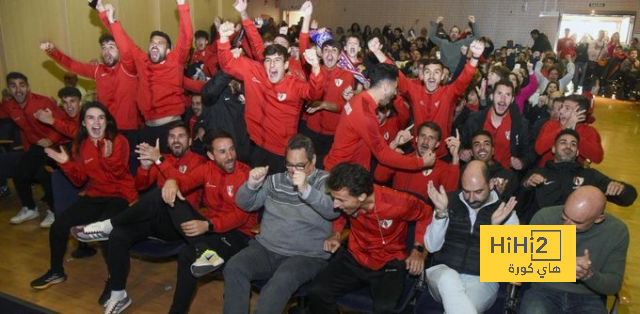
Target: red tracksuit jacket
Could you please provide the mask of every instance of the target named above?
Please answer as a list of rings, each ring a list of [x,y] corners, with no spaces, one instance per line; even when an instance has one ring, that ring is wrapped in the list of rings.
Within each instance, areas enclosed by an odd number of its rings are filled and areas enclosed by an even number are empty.
[[[383,125],[379,125],[379,131],[388,144],[392,142],[396,137],[398,132],[406,127],[410,118],[410,114],[408,109],[405,104],[402,96],[396,95],[393,101],[395,113],[388,117]]]
[[[443,186],[447,192],[455,191],[458,187],[458,183],[460,175],[459,169],[459,165],[449,164],[441,160],[437,160],[432,168],[415,171],[397,171],[383,165],[378,165],[374,173],[374,177],[377,182],[384,183],[393,177],[392,186],[394,189],[414,192],[427,198],[429,198],[427,193],[429,181],[432,181],[436,187]]]
[[[580,135],[580,142],[578,147],[579,153],[579,158],[580,162],[589,159],[593,163],[599,164],[603,161],[604,153],[599,134],[595,128],[590,125],[583,123],[581,123],[576,125],[575,131]],[[555,143],[555,139],[562,129],[560,121],[547,121],[542,127],[536,140],[535,147],[536,153],[541,156],[539,164],[543,168],[547,161],[554,159],[551,149]]]
[[[75,155],[75,147],[72,148],[71,159],[63,164],[58,164],[73,185],[80,186],[88,182],[85,188],[81,193],[93,197],[117,197],[126,199],[130,204],[139,198],[134,186],[134,180],[129,171],[129,145],[125,137],[119,134],[113,141],[113,149],[112,154],[108,157],[104,157],[104,139],[97,142],[97,146],[88,138],[81,144],[79,155]]]
[[[137,80],[135,66],[132,62],[128,62],[121,60],[112,67],[109,67],[103,63],[96,64],[79,62],[69,57],[57,49],[51,52],[47,51],[47,55],[63,67],[69,71],[91,79],[95,80],[97,99],[100,103],[104,104],[115,119],[119,130],[135,130],[139,128],[139,114],[136,102]]]
[[[452,83],[448,85],[439,86],[436,91],[432,94],[427,93],[422,81],[407,79],[401,71],[399,73],[398,88],[408,99],[412,109],[415,126],[414,131],[417,132],[417,126],[422,123],[428,121],[432,121],[440,126],[442,133],[440,145],[436,153],[437,157],[442,157],[448,153],[446,147],[445,140],[449,137],[456,103],[458,99],[465,91],[477,69],[468,63],[458,78]]]
[[[246,103],[245,108],[245,120],[250,138],[258,145],[274,154],[284,156],[286,145],[291,136],[297,133],[298,123],[303,100],[319,100],[322,96],[322,85],[324,78],[322,71],[317,75],[311,75],[309,82],[286,74],[281,82],[273,84],[269,81],[266,71],[261,63],[245,57],[233,58],[231,54],[229,42],[223,43],[218,42],[218,49],[220,64],[224,72],[244,81]]]
[[[154,120],[170,116],[181,116],[185,110],[183,98],[183,70],[193,40],[193,32],[188,4],[178,5],[178,12],[180,17],[178,41],[167,55],[165,60],[156,64],[151,62],[146,52],[134,45],[132,40],[127,36],[119,22],[111,23],[111,29],[120,51],[122,61],[127,60],[134,60],[138,76],[137,94],[137,103],[145,121]]]
[[[62,119],[54,119],[53,128],[59,133],[70,139],[75,139],[81,121],[79,121],[79,114],[76,115],[76,117],[70,117],[66,113]]]
[[[205,158],[188,150],[182,157],[177,158],[172,154],[161,154],[165,158],[162,164],[166,164],[182,173],[190,173],[200,165],[204,164],[206,162]],[[150,169],[146,170],[141,167],[138,167],[137,174],[135,178],[135,187],[138,191],[142,191],[148,188],[155,183],[156,183],[159,188],[163,187],[169,174],[170,173],[162,172],[160,168],[154,164]],[[194,189],[187,191],[183,195],[188,203],[195,209],[199,208],[202,195],[202,189]]]
[[[67,115],[49,98],[45,96],[28,92],[27,99],[24,109],[12,99],[3,103],[4,110],[7,116],[10,117],[19,128],[24,136],[23,146],[26,151],[30,145],[35,145],[40,139],[47,138],[52,142],[54,146],[59,144],[65,139],[63,135],[57,132],[54,127],[40,122],[34,117],[34,113],[39,110],[50,109],[55,120],[64,120]]]
[[[375,206],[374,210],[367,212],[359,211],[357,217],[349,216],[350,228],[350,233],[348,241],[348,249],[358,263],[369,269],[376,270],[381,268],[394,259],[403,260],[407,258],[406,240],[407,236],[407,224],[411,221],[416,221],[415,236],[415,242],[422,244],[426,230],[432,219],[432,208],[415,197],[383,186],[374,185]],[[347,218],[343,215],[334,221],[333,232],[339,232],[343,230]]]
[[[404,156],[392,150],[379,132],[379,125],[375,115],[375,111],[378,106],[369,93],[365,91],[355,96],[344,106],[330,152],[324,159],[325,170],[329,171],[336,165],[342,162],[351,162],[359,164],[363,166],[368,170],[370,169],[371,154],[373,153],[380,163],[389,166],[401,169],[416,170],[424,167],[423,159],[412,156]]]
[[[243,233],[253,238],[254,234],[250,231],[258,222],[257,212],[245,212],[236,205],[235,200],[235,194],[242,184],[247,181],[251,168],[240,162],[236,161],[234,172],[229,174],[223,171],[213,162],[209,161],[204,164],[199,166],[193,171],[187,174],[181,174],[174,171],[172,178],[177,180],[181,191],[186,191],[191,190],[197,187],[204,186],[204,193],[203,200],[206,210],[204,214],[206,218],[210,220],[214,227],[214,232],[222,233],[237,229]],[[171,170],[170,166],[162,163],[160,168]]]
[[[317,133],[327,135],[334,135],[337,128],[341,113],[346,101],[342,96],[343,91],[348,87],[354,88],[354,77],[350,72],[336,67],[329,69],[323,66],[322,70],[325,74],[325,80],[323,85],[324,95],[323,101],[334,103],[338,106],[338,112],[333,112],[325,110],[319,110],[312,114],[306,114],[307,127]]]

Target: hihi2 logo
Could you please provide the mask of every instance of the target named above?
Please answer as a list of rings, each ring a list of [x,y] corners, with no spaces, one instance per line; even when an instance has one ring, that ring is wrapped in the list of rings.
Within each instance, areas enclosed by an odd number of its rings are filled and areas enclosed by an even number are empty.
[[[526,226],[482,225],[481,230],[480,278],[482,282],[575,282],[576,271],[575,267],[576,259],[576,235],[575,226],[530,225]]]

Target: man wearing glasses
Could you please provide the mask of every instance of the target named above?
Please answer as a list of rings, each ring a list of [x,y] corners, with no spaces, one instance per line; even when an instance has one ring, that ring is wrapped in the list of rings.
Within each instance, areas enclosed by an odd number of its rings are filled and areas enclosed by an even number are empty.
[[[330,253],[323,251],[324,238],[332,231],[332,220],[338,217],[339,213],[334,211],[332,198],[325,191],[325,182],[329,173],[315,168],[316,155],[312,141],[301,133],[292,137],[288,143],[285,156],[285,172],[268,175],[268,167],[257,167],[251,170],[248,181],[242,185],[236,194],[236,204],[245,211],[255,211],[264,207],[261,229],[255,240],[250,241],[249,246],[235,255],[228,261],[224,271],[226,297],[224,303],[224,313],[248,313],[251,288],[251,281],[270,279],[262,289],[254,311],[260,313],[281,313],[290,297],[301,285],[311,280],[327,263]]]

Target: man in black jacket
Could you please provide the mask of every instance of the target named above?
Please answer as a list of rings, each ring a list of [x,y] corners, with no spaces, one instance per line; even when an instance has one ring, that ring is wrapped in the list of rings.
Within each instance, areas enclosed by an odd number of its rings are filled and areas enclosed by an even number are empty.
[[[488,131],[482,130],[473,135],[471,142],[472,148],[472,155],[474,160],[479,160],[487,163],[490,176],[490,181],[498,194],[503,201],[514,195],[519,185],[519,180],[514,172],[501,166],[501,164],[495,161],[493,157],[494,153],[493,142],[491,135]]]
[[[637,197],[637,192],[634,187],[623,182],[613,180],[596,170],[584,167],[576,161],[580,137],[574,129],[566,129],[561,131],[555,139],[555,143],[552,149],[554,160],[547,162],[545,166],[531,171],[522,182],[524,195],[518,199],[522,199],[529,197],[533,198],[523,215],[528,222],[538,210],[545,207],[564,204],[570,194],[579,187],[590,185],[597,187],[604,193],[608,201],[624,207],[632,205]]]
[[[494,152],[494,159],[506,169],[512,168],[517,171],[524,171],[535,162],[536,158],[534,147],[534,139],[530,137],[529,122],[512,105],[514,98],[514,88],[511,82],[507,80],[500,80],[495,86],[492,96],[492,106],[486,110],[476,112],[471,114],[462,130],[463,147],[465,148],[461,156],[461,160],[469,160],[471,156],[471,139],[474,134],[481,130],[486,130],[492,135]]]

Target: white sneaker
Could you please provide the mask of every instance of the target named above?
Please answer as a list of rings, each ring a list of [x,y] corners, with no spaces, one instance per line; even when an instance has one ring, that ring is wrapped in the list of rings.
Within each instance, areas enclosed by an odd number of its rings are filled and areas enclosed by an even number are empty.
[[[20,224],[28,220],[34,219],[39,217],[39,213],[37,209],[38,208],[33,209],[29,209],[26,207],[22,207],[18,214],[10,219],[10,223],[13,224]]]
[[[50,228],[52,224],[53,224],[55,220],[55,216],[53,212],[51,210],[47,210],[46,212],[46,216],[45,217],[40,224],[40,227],[43,228]]]

